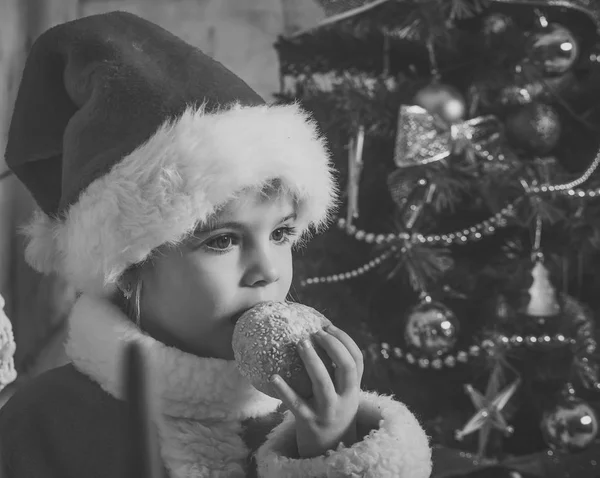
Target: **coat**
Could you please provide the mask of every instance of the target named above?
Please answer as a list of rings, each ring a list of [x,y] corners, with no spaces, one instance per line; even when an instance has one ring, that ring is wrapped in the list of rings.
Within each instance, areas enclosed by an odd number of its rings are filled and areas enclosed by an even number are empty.
[[[263,478],[329,477],[428,478],[431,471],[431,452],[427,437],[415,417],[404,405],[390,397],[362,391],[356,423],[362,440],[348,447],[342,445],[322,456],[306,459],[295,457],[295,431],[293,413],[281,410],[281,402],[257,391],[240,375],[232,361],[196,357],[164,345],[139,331],[117,308],[108,302],[83,296],[77,302],[70,318],[70,331],[66,346],[72,363],[44,374],[22,387],[0,411],[0,446],[5,478],[118,478],[126,475],[128,452],[127,410],[120,381],[121,367],[124,345],[133,340],[140,343],[150,362],[149,374],[157,409],[154,414],[161,459],[170,478],[244,478],[256,476]]]

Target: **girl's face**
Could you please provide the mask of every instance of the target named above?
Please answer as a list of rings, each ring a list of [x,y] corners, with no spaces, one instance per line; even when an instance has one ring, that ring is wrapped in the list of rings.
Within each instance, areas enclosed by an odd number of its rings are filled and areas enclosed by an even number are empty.
[[[236,318],[244,311],[264,300],[285,301],[292,279],[292,243],[295,239],[295,210],[293,200],[284,194],[269,197],[259,191],[247,191],[225,206],[206,229],[199,228],[191,239],[177,248],[170,248],[159,254],[140,271],[142,282],[141,309],[141,327],[159,341],[199,356],[233,360],[231,341]]]

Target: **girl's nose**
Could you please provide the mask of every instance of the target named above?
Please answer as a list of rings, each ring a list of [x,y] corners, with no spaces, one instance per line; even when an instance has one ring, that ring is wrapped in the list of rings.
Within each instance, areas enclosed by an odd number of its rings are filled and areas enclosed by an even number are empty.
[[[244,277],[245,285],[253,287],[261,286],[265,286],[278,281],[280,276],[274,251],[270,251],[268,247],[257,247],[252,250],[250,259]]]

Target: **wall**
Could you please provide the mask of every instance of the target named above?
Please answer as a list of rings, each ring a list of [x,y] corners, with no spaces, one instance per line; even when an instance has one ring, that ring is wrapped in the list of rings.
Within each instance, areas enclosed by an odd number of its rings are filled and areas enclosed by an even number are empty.
[[[260,94],[267,99],[279,90],[278,60],[273,45],[278,35],[314,25],[324,17],[323,11],[314,0],[174,0],[170,1],[144,0],[90,0],[81,2],[82,14],[86,15],[116,10],[124,10],[141,16],[162,26],[221,62],[243,79]]]

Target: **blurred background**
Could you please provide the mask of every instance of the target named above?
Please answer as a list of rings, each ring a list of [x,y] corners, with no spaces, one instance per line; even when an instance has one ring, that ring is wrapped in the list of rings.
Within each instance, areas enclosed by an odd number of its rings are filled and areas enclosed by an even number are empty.
[[[330,144],[342,193],[342,206],[331,228],[296,254],[292,298],[317,308],[352,335],[364,351],[366,366],[363,387],[396,396],[413,410],[425,426],[434,447],[434,477],[558,477],[600,478],[600,393],[597,318],[600,311],[600,174],[600,0],[0,0],[0,150],[4,140],[26,52],[39,33],[61,21],[113,10],[126,10],[158,23],[225,64],[271,102],[298,102],[313,113]],[[74,290],[54,277],[40,277],[23,262],[23,241],[17,231],[33,210],[32,199],[0,163],[0,286],[17,344],[15,363],[20,377],[2,392],[0,403],[24,380],[66,361],[62,346]]]

